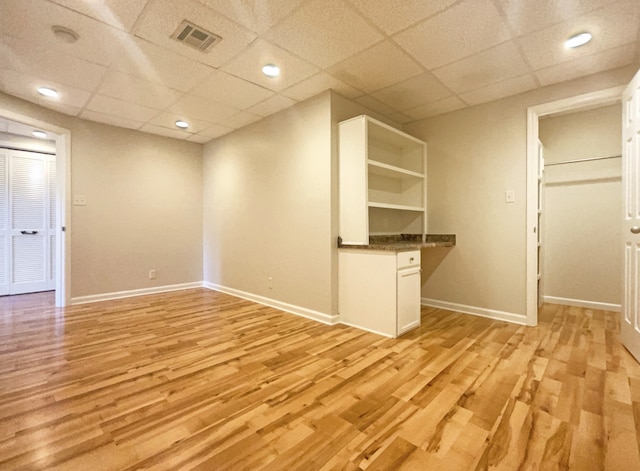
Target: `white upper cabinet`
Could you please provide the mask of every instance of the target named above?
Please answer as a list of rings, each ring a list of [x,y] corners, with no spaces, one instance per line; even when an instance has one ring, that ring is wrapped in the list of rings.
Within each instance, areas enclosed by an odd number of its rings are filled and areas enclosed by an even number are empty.
[[[343,244],[367,245],[370,235],[411,234],[426,234],[426,143],[370,117],[364,115],[339,123],[339,150],[340,234]]]

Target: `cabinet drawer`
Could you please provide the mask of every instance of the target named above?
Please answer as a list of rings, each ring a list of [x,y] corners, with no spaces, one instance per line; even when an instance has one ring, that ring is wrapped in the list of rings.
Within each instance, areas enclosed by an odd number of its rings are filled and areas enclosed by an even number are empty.
[[[399,252],[397,255],[397,269],[407,268],[405,267],[420,266],[420,250],[415,251]]]

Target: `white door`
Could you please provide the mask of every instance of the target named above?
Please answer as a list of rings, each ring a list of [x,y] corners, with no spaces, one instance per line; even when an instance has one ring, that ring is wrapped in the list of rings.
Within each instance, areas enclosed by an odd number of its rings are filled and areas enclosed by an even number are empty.
[[[639,362],[640,360],[640,289],[639,285],[640,269],[640,70],[626,89],[623,95],[623,197],[624,290],[621,326],[621,340],[624,345]]]
[[[55,160],[51,155],[11,150],[3,150],[0,162],[0,205],[0,247],[4,249],[0,261],[0,294],[17,294],[50,290],[55,288],[53,257],[55,244],[55,170],[50,179],[49,168],[55,169]]]

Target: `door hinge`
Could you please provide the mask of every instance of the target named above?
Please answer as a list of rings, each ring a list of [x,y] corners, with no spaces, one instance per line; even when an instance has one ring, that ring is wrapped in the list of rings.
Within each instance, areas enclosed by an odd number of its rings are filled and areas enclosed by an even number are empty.
[[[64,226],[62,226],[61,229],[62,232],[66,232],[66,227]]]

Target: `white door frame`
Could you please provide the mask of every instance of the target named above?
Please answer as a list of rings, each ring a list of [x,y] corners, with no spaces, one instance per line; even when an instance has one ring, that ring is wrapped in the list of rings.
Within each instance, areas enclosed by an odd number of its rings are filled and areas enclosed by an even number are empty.
[[[56,134],[56,209],[57,213],[56,244],[55,305],[59,307],[70,306],[71,296],[70,284],[71,278],[71,250],[70,223],[71,207],[70,203],[71,183],[70,175],[71,161],[71,147],[70,130],[23,115],[6,110],[0,109],[1,117]]]
[[[584,107],[603,106],[621,101],[624,86],[620,86],[534,106],[527,108],[527,166],[526,179],[527,183],[526,226],[526,323],[530,326],[536,326],[538,322],[537,289],[538,258],[537,253],[537,229],[538,219],[537,215],[538,207],[538,151],[539,117],[551,114],[569,111],[577,111]]]

